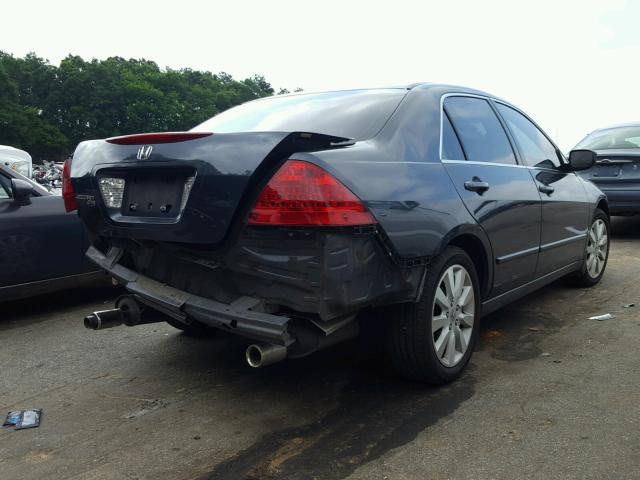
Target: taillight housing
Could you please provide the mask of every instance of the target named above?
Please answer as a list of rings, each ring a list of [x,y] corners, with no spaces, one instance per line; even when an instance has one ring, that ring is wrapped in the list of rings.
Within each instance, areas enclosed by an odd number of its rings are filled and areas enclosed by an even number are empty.
[[[69,160],[64,162],[63,170],[62,183],[62,195],[64,203],[65,209],[67,212],[71,212],[77,210],[78,206],[73,189],[70,176],[70,165]]]
[[[370,225],[376,223],[374,218],[359,198],[344,185],[324,170],[316,165],[301,160],[287,160],[263,189],[249,216],[248,225],[295,226],[355,226]]]

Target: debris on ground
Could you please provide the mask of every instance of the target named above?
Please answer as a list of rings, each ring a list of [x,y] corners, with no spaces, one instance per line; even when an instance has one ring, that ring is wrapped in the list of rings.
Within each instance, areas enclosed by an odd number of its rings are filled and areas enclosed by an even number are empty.
[[[42,409],[27,409],[29,410],[12,411],[8,413],[2,427],[14,427],[15,430],[34,428],[39,426],[42,413]]]
[[[635,307],[635,304],[634,303],[631,303],[623,305],[623,308],[628,308]]]
[[[543,357],[547,357],[551,356],[551,353],[545,352],[540,355]]]
[[[540,328],[536,327],[529,327],[528,330],[532,332],[539,332],[540,330]]]
[[[615,316],[609,313],[606,314],[598,315],[590,317],[589,316],[589,320],[595,320],[600,321],[609,320],[615,318]]]
[[[20,417],[22,413],[21,411],[12,411],[7,413],[7,415],[5,420],[2,426],[5,427],[12,427],[16,425],[20,419]]]
[[[482,332],[482,337],[485,339],[491,339],[498,338],[503,336],[502,332],[498,330],[490,330]]]
[[[165,401],[160,399],[144,399],[145,405],[142,409],[137,411],[126,414],[123,418],[129,419],[133,419],[141,416],[151,412],[157,409],[166,407],[169,403]]]

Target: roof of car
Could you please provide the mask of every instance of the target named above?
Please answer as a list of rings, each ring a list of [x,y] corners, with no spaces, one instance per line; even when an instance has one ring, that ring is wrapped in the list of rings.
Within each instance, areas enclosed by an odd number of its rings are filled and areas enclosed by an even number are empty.
[[[30,161],[31,157],[27,152],[16,148],[11,146],[0,145],[0,158],[4,160],[25,160]]]
[[[259,98],[251,101],[254,102],[276,97],[298,96],[336,92],[342,92],[368,90],[386,90],[390,89],[407,90],[423,90],[437,88],[453,91],[459,93],[466,93],[484,96],[508,102],[495,95],[479,90],[468,87],[456,85],[427,82],[415,82],[415,83],[375,87],[371,87],[351,88],[296,92]]]
[[[595,130],[591,133],[595,132],[605,130],[620,128],[631,127],[640,127],[640,121],[635,121],[637,122],[630,122],[611,125],[606,127],[602,127]]]

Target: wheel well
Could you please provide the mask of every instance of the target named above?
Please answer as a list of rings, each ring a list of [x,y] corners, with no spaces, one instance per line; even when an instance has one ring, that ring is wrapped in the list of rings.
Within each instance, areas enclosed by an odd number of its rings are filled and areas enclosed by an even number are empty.
[[[473,235],[463,234],[453,239],[449,244],[460,248],[468,254],[473,263],[479,278],[481,294],[482,298],[486,298],[489,288],[489,266],[487,254],[481,241]]]
[[[602,198],[598,203],[596,207],[596,208],[600,209],[606,213],[608,217],[610,214],[608,203],[606,199]]]

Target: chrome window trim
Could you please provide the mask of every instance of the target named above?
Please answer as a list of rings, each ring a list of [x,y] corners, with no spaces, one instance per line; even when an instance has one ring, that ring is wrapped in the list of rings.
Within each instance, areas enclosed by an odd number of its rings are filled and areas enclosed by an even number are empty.
[[[516,165],[493,162],[472,161],[466,160],[449,160],[445,159],[440,161],[444,164],[456,164],[479,165],[484,165],[502,167],[512,167],[525,169],[532,168],[524,165],[516,164]]]

